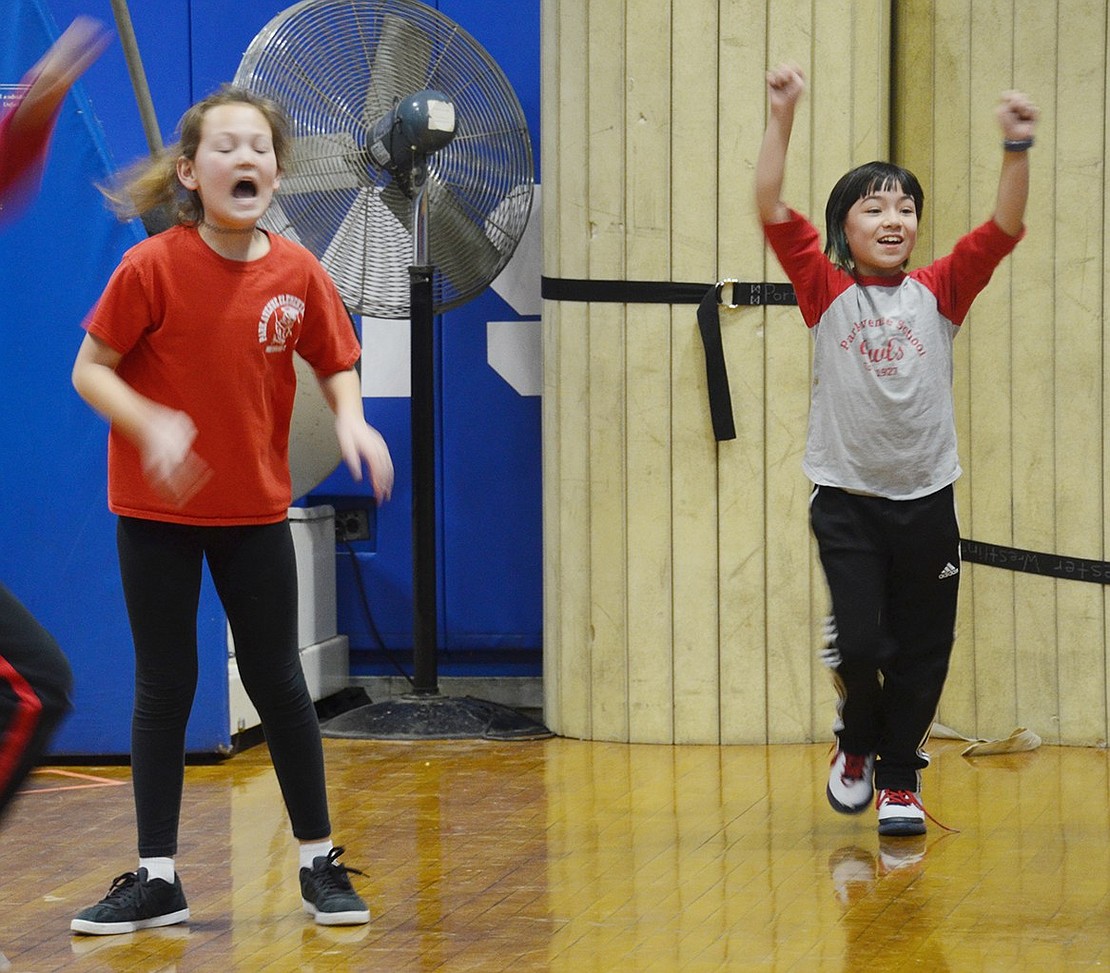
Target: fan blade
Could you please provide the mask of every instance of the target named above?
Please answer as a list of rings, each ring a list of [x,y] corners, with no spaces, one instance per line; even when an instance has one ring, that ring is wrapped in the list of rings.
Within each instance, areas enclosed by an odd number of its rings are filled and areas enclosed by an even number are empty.
[[[429,175],[427,184],[428,202],[428,225],[430,260],[452,283],[460,295],[470,296],[480,290],[494,278],[502,263],[502,255],[487,234],[483,226],[474,221],[452,188],[437,181],[434,175]]]
[[[382,188],[379,195],[381,200],[387,207],[397,221],[404,228],[411,238],[412,232],[412,211],[413,205],[412,200],[395,181],[391,181]]]
[[[432,47],[432,38],[412,21],[387,13],[383,20],[371,68],[371,76],[365,99],[364,121],[368,130],[372,129],[374,123],[392,109],[396,100],[428,87],[426,81],[429,75]]]
[[[383,318],[406,318],[409,312],[408,256],[412,248],[411,234],[405,225],[394,218],[382,192],[364,190],[357,193],[327,246],[319,256],[320,261],[335,281],[345,304],[355,312]]]
[[[360,193],[370,191],[346,189],[276,196],[265,219],[266,225],[284,234],[293,233],[298,241],[318,257],[327,249],[338,229],[347,216],[348,210]]]
[[[294,353],[293,358],[297,381],[289,434],[289,463],[293,500],[298,499],[320,484],[338,465],[342,457],[334,432],[334,418],[311,366],[298,354]]]
[[[458,295],[465,297],[473,296],[492,280],[500,268],[503,256],[483,228],[473,221],[452,189],[439,182],[433,174],[428,174],[427,185],[429,260],[451,283]],[[413,202],[396,183],[390,182],[380,193],[380,198],[411,237]]]
[[[372,181],[367,168],[365,153],[357,144],[353,136],[345,131],[320,135],[297,137],[293,141],[290,171],[282,176],[280,194],[287,195],[341,189],[360,189],[371,185]]]
[[[533,189],[533,183],[529,181],[515,186],[508,191],[497,206],[491,211],[486,221],[487,234],[497,250],[503,254],[507,253],[511,255],[516,247],[519,238],[523,238],[524,230],[531,216]]]

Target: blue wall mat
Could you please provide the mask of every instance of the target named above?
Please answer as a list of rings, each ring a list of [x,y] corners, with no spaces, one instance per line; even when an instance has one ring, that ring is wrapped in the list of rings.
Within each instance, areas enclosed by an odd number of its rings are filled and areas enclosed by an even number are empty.
[[[115,521],[106,508],[106,426],[73,392],[68,375],[82,335],[79,325],[124,250],[141,238],[141,232],[109,216],[92,184],[110,172],[106,147],[84,92],[79,87],[65,102],[38,197],[19,221],[0,231],[0,288],[6,296],[0,318],[5,353],[0,360],[0,385],[4,390],[5,421],[0,431],[5,459],[0,466],[0,491],[5,503],[4,545],[0,545],[0,574],[58,640],[75,668],[75,710],[54,739],[55,753],[127,753],[129,744],[133,668],[131,642],[119,585],[114,536]],[[16,84],[58,32],[46,4],[33,0],[17,0],[0,40],[0,83]],[[226,646],[207,664],[200,693],[209,705],[199,706],[189,727],[189,749],[211,751],[228,742]],[[216,645],[211,633],[223,624],[209,592],[199,619],[209,645]]]
[[[527,310],[514,310],[492,288],[470,304],[443,317],[442,492],[446,646],[447,650],[514,650],[538,672],[538,652],[542,643],[542,579],[540,459],[540,396],[519,394],[487,364],[486,322],[519,320]],[[439,6],[444,15],[463,25],[499,65],[512,86],[528,121],[537,183],[539,179],[540,57],[540,3],[518,3],[511,0],[443,0]],[[535,267],[535,287],[538,294],[540,267]],[[511,660],[511,653],[494,657]]]
[[[77,710],[57,739],[58,752],[126,753],[131,695],[131,649],[118,581],[112,519],[104,504],[105,426],[73,394],[67,375],[81,334],[77,326],[125,248],[142,237],[141,228],[120,226],[107,212],[90,183],[148,153],[122,48],[117,41],[89,71],[67,103],[46,178],[49,188],[24,221],[0,236],[10,303],[0,316],[11,355],[3,364],[7,403],[18,418],[4,429],[9,455],[20,459],[2,464],[4,495],[13,519],[0,560],[0,576],[36,610],[68,650],[77,673]],[[442,387],[439,496],[441,673],[448,674],[538,674],[542,624],[539,398],[512,390],[487,364],[486,322],[537,321],[539,310],[520,312],[492,291],[437,319]],[[366,620],[358,579],[368,592],[373,620],[389,648],[405,655],[412,643],[411,483],[408,397],[366,398],[366,417],[386,435],[398,470],[394,499],[378,512],[375,543],[359,542],[337,551],[338,629],[351,637],[353,673],[393,672]],[[270,19],[293,3],[280,0],[163,0],[157,4],[132,2],[130,10],[163,141],[173,141],[177,121],[190,104],[233,76],[247,45]],[[441,0],[436,6],[481,42],[509,77],[528,118],[538,181],[539,171],[539,0]],[[58,30],[80,13],[114,24],[110,0],[4,0],[15,12],[0,39],[0,81],[16,82]],[[189,732],[189,749],[208,752],[226,745],[227,723],[223,615],[207,580],[201,610],[202,681]],[[341,467],[309,496],[367,505],[367,489]],[[50,323],[58,345],[20,337],[28,320]],[[58,253],[49,270],[38,256]],[[530,270],[538,294],[539,263]]]
[[[188,0],[160,0],[156,3],[131,1],[128,6],[158,118],[163,142],[173,141],[175,124],[193,100],[191,49],[193,43]],[[121,44],[117,40],[82,79],[81,86],[99,123],[113,166],[119,168],[149,153]],[[43,0],[60,29],[78,15],[94,16],[114,29],[114,19],[110,0]],[[228,7],[250,6],[254,4],[228,3]]]
[[[528,529],[539,515],[540,465],[530,445],[539,441],[540,398],[521,396],[486,363],[486,321],[512,320],[516,316],[495,293],[487,291],[466,308],[467,317],[448,315],[443,330],[443,503],[446,609],[449,649],[535,649],[541,645],[541,547],[539,529]]]
[[[437,320],[442,385],[439,476],[440,644],[449,671],[501,673],[518,670],[519,661],[505,660],[503,649],[528,650],[531,670],[538,672],[542,617],[539,398],[516,395],[486,364],[486,321],[516,319],[518,315],[492,291]],[[393,671],[377,651],[354,574],[356,564],[367,591],[374,622],[390,649],[407,650],[412,644],[411,453],[408,398],[367,399],[366,416],[388,438],[397,468],[397,484],[392,501],[378,512],[376,544],[353,543],[353,555],[341,548],[337,568],[339,629],[351,639],[353,668],[360,673]],[[498,62],[508,76],[527,116],[537,165],[539,152],[539,2],[471,1],[438,4],[440,11],[464,27]],[[192,0],[190,20],[193,40],[191,65],[194,99],[233,76],[246,47],[267,22],[289,5],[271,0],[231,5],[221,0]],[[367,490],[341,467],[308,497],[366,502]],[[451,652],[467,652],[461,671]]]

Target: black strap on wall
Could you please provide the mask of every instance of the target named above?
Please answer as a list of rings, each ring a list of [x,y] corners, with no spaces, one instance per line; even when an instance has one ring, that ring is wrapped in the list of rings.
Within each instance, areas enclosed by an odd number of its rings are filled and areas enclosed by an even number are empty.
[[[716,441],[735,440],[736,434],[719,318],[723,287],[731,286],[729,307],[776,305],[796,305],[796,297],[791,284],[744,282],[727,278],[714,284],[670,282],[572,279],[542,277],[541,294],[544,299],[596,303],[637,303],[698,304],[697,318],[705,355],[711,420]]]
[[[720,285],[715,285],[705,292],[697,311],[697,319],[705,356],[709,403],[713,430],[717,441],[734,440],[736,434],[719,318],[719,301]]]
[[[1110,563],[1100,561],[1025,550],[965,539],[961,539],[961,556],[963,560],[1009,570],[1069,580],[1075,580],[1099,584],[1110,584]]]
[[[729,307],[749,306],[796,305],[796,296],[790,284],[744,282],[728,279],[713,284],[672,282],[571,279],[542,277],[541,296],[548,300],[596,303],[698,304],[697,319],[705,353],[711,417],[715,437],[718,441],[733,440],[736,435],[720,327],[719,313],[724,288],[731,284]],[[1110,563],[1018,549],[966,539],[961,539],[961,556],[964,561],[1056,578],[1110,585]]]
[[[797,305],[792,285],[785,283],[764,283],[744,282],[728,279],[712,284],[700,283],[621,280],[601,280],[541,277],[541,296],[548,300],[596,303],[633,303],[700,304],[708,289],[720,289],[723,284],[732,283],[732,300],[729,306]]]
[[[709,285],[694,283],[647,281],[600,280],[541,277],[541,296],[548,300],[599,303],[697,304]]]

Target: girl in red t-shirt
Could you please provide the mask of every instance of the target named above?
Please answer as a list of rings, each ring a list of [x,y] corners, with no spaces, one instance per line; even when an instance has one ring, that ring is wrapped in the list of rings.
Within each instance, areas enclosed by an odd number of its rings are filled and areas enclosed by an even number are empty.
[[[109,507],[119,516],[117,533],[120,567],[136,658],[132,763],[138,830],[138,868],[118,878],[103,901],[78,913],[70,928],[84,934],[115,934],[185,921],[190,914],[175,866],[183,779],[185,730],[197,682],[196,618],[203,561],[207,563],[233,634],[240,675],[263,726],[294,833],[299,842],[302,905],[321,925],[364,924],[370,916],[332,845],[320,731],[298,654],[296,567],[287,514],[291,497],[287,440],[295,386],[294,351],[312,366],[335,417],[340,453],[357,480],[366,466],[378,502],[390,497],[394,470],[384,439],[364,419],[360,382],[354,366],[361,352],[349,316],[325,269],[304,247],[257,227],[278,186],[290,147],[285,119],[274,102],[227,85],[185,112],[178,144],[139,166],[106,193],[123,216],[159,214],[174,225],[129,249],[85,323],[86,333],[73,369],[74,387],[109,422]]]

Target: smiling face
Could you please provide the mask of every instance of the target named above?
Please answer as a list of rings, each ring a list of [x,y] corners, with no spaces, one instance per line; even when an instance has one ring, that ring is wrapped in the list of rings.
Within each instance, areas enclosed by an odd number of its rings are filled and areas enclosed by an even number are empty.
[[[253,227],[265,212],[280,181],[280,174],[271,127],[265,115],[256,107],[247,103],[232,102],[208,108],[201,123],[200,136],[194,156],[179,158],[177,165],[178,178],[184,187],[197,193],[202,203],[204,221],[217,227],[227,229],[247,229]]]
[[[884,189],[875,189],[855,202],[848,211],[843,224],[844,234],[858,274],[862,276],[893,276],[901,273],[915,245],[918,227],[918,213],[914,199],[896,183]]]

